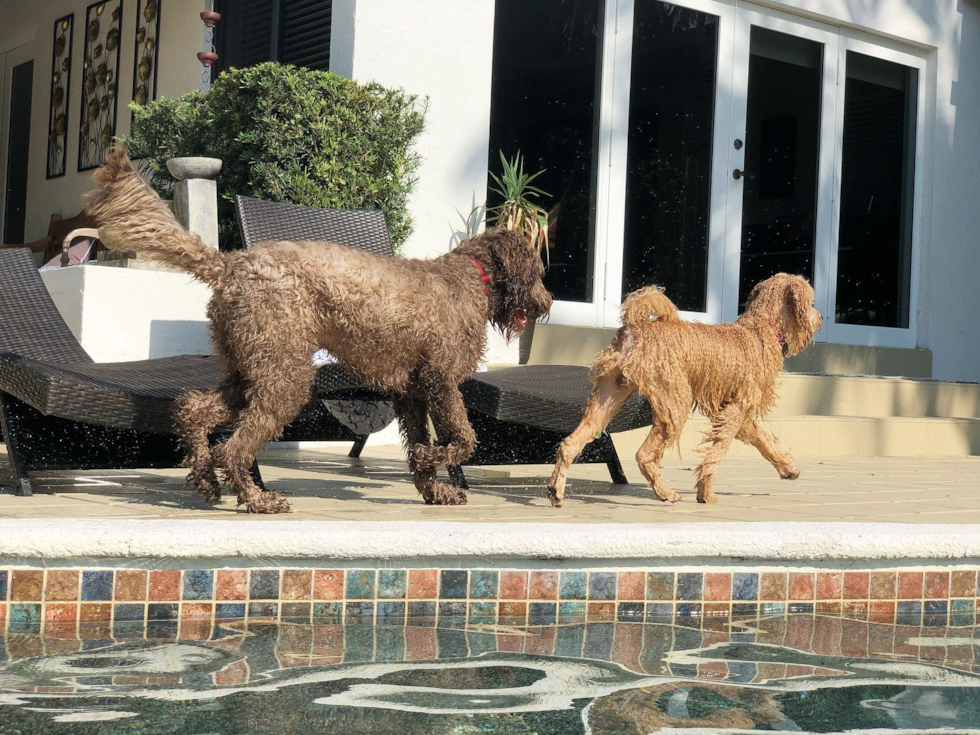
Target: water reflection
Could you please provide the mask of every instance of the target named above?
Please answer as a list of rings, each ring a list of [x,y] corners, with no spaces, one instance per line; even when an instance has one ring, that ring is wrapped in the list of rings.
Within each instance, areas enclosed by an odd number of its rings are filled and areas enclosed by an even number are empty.
[[[980,727],[980,638],[975,627],[900,626],[824,617],[792,616],[747,622],[707,621],[709,630],[664,623],[577,623],[542,627],[473,626],[433,627],[428,620],[410,626],[197,624],[180,631],[180,638],[156,638],[154,629],[132,629],[125,640],[97,630],[67,630],[56,636],[10,635],[0,641],[0,731],[151,732],[303,731],[313,727],[341,732],[391,732],[400,727],[447,733],[461,727],[510,732],[653,732],[666,728],[774,729],[820,732],[879,728]]]

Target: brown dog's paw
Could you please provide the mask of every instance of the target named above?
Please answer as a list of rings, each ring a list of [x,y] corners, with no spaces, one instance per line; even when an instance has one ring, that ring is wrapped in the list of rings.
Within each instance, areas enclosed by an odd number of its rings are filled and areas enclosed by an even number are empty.
[[[564,504],[563,498],[559,498],[556,489],[549,486],[548,491],[549,499],[552,507],[557,508],[562,508]]]
[[[248,513],[267,514],[272,514],[291,513],[292,511],[290,504],[280,492],[263,492],[258,498],[250,503],[245,504]]]
[[[780,469],[779,472],[781,479],[788,480],[795,480],[799,478],[802,472],[797,468],[791,467],[786,469]]]
[[[697,499],[697,503],[710,504],[716,504],[718,500],[717,496],[713,493],[704,493],[706,494],[699,493]]]
[[[467,502],[467,496],[464,490],[458,487],[442,482],[437,482],[433,485],[431,493],[424,496],[426,504],[443,505],[465,505]]]

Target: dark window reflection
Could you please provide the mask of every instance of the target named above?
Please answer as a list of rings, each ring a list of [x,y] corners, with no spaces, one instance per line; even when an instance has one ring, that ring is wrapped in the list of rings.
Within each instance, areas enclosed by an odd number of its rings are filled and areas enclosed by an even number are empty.
[[[662,2],[639,0],[635,7],[631,86],[629,111],[627,197],[623,271],[623,294],[652,283],[664,286],[669,296],[681,309],[701,312],[706,309],[712,139],[718,40],[718,17]]]
[[[798,274],[812,280],[818,178],[822,58],[823,46],[816,42],[753,26],[751,31],[745,150],[739,301],[741,307],[755,284],[779,272]]]
[[[842,165],[836,315],[837,323],[904,328],[909,326],[917,71],[904,66],[853,52],[847,52]]]
[[[550,267],[545,282],[557,299],[584,302],[592,301],[593,277],[595,158],[598,117],[599,76],[602,0],[562,0],[542,2],[523,0],[496,0],[495,11],[489,169],[500,175],[499,151],[512,158],[519,150],[525,157],[525,171],[548,170],[533,183],[553,195],[541,201],[546,210],[558,206],[551,233]],[[501,202],[497,195],[488,191],[488,202],[491,207]]]

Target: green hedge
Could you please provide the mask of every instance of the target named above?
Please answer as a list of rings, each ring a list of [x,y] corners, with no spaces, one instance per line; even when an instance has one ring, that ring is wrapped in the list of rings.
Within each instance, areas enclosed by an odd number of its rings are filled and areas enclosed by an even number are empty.
[[[413,224],[405,206],[420,159],[411,147],[422,131],[426,102],[401,90],[391,90],[374,83],[362,85],[331,73],[267,63],[250,68],[230,70],[216,78],[208,92],[192,92],[176,100],[164,98],[143,107],[132,105],[135,115],[131,134],[125,138],[133,158],[142,158],[151,184],[165,199],[172,196],[173,181],[166,169],[166,160],[179,156],[212,156],[224,161],[218,184],[222,248],[237,247],[240,242],[234,217],[233,198],[238,194],[313,207],[383,210],[396,248],[409,236]]]

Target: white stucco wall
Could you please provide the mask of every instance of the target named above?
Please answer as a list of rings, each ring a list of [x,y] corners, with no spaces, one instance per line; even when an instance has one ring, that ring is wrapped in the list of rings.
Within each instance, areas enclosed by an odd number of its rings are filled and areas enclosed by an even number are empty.
[[[0,54],[29,44],[35,60],[27,202],[27,241],[33,241],[46,235],[50,214],[57,213],[65,217],[77,215],[84,205],[83,196],[91,187],[90,172],[77,173],[79,115],[82,89],[81,80],[86,8],[93,0],[50,0],[28,3],[17,0],[0,0]],[[199,87],[202,68],[195,55],[202,47],[204,29],[198,13],[204,9],[204,0],[165,0],[161,5],[161,20],[158,81],[158,96],[176,96]],[[50,96],[50,71],[54,21],[74,11],[74,63],[71,80],[66,176],[46,181],[46,155],[48,116]],[[118,91],[117,134],[127,134],[130,127],[129,103],[132,98],[133,61],[137,0],[124,0]]]
[[[334,4],[331,69],[361,82],[376,81],[386,86],[397,87],[429,99],[425,130],[417,146],[423,160],[409,205],[415,229],[402,250],[407,257],[433,257],[449,251],[462,224],[460,217],[485,201],[489,134],[494,5],[490,0],[415,0],[395,3],[388,0],[340,0]],[[498,333],[490,331],[487,358],[490,363],[517,363],[518,343],[507,345]]]
[[[87,353],[97,362],[131,361],[185,354],[209,354],[213,351],[207,327],[206,306],[211,294],[210,288],[185,274],[160,270],[86,266],[41,272],[42,279],[66,322]]]

